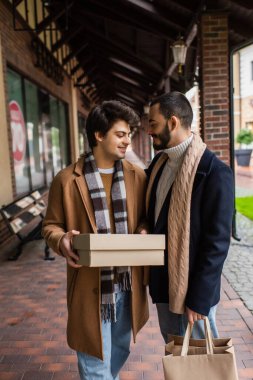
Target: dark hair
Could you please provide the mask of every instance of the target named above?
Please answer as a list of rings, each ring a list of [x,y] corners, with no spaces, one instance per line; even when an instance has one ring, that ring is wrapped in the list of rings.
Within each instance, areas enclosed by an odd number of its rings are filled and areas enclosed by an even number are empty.
[[[191,105],[185,95],[176,91],[164,94],[155,98],[151,101],[150,106],[157,104],[159,104],[159,108],[162,115],[167,119],[174,115],[180,119],[181,125],[185,128],[190,128],[193,118],[193,113]]]
[[[86,124],[86,129],[88,141],[91,149],[98,144],[95,137],[95,132],[100,132],[104,137],[116,121],[123,120],[130,125],[130,129],[138,125],[139,121],[139,117],[132,108],[121,102],[116,100],[103,101],[100,105],[95,106],[90,112],[87,119]]]

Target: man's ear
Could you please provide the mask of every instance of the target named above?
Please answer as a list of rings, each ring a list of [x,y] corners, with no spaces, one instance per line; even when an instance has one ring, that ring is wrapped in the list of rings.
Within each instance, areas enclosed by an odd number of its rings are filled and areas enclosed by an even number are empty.
[[[104,136],[100,133],[102,132],[96,131],[95,133],[95,137],[98,142],[104,141],[103,140]]]
[[[171,122],[171,127],[170,132],[174,130],[178,127],[179,123],[179,119],[175,116],[174,115],[170,118]]]

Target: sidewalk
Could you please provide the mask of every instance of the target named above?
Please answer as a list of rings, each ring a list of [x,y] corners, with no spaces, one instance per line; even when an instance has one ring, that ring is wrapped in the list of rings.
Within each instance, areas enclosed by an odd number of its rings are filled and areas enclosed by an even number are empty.
[[[253,195],[253,166],[245,167],[237,166],[235,162],[235,169],[236,189],[236,196],[241,197]]]
[[[27,244],[21,257],[16,262],[0,261],[0,380],[64,380],[79,379],[77,368],[75,352],[68,348],[66,341],[66,321],[67,315],[65,291],[66,282],[65,265],[64,259],[57,256],[55,261],[44,261],[43,241],[35,241]],[[228,282],[223,276],[221,299],[218,309],[217,319],[220,335],[232,337],[235,346],[240,380],[253,380],[253,316],[241,299]],[[150,304],[150,319],[146,325],[137,337],[137,343],[132,346],[131,354],[120,375],[120,380],[163,380],[163,375],[161,358],[164,353],[164,344],[159,331],[158,323],[154,306]],[[237,253],[232,244],[225,270],[226,276],[237,271],[237,277],[231,280],[233,287],[241,282],[245,276],[245,272],[241,275],[241,269],[245,268],[250,273],[249,256],[253,254],[252,247],[249,248],[246,258],[241,265],[241,254],[245,243],[244,239],[241,246],[236,245]],[[128,158],[133,159],[138,163],[138,159],[131,150]],[[253,299],[249,293],[247,288],[247,300]],[[253,282],[253,275],[248,281],[251,287]],[[249,231],[252,226],[249,223]],[[247,244],[252,241],[246,240]]]
[[[75,353],[67,347],[65,330],[67,315],[66,311],[65,288],[66,280],[64,259],[57,257],[55,261],[49,262],[43,260],[43,246],[42,241],[36,241],[27,244],[22,255],[17,262],[1,262],[0,273],[0,380],[63,380],[78,379]],[[218,324],[221,336],[231,336],[235,345],[237,357],[240,380],[253,379],[253,317],[235,292],[223,277],[222,300],[218,309]],[[163,379],[161,358],[164,352],[164,345],[159,330],[158,323],[154,307],[151,304],[151,314],[150,319],[137,338],[137,343],[132,346],[131,354],[121,373],[120,380],[154,380]]]
[[[241,239],[240,241],[232,240],[227,260],[226,260],[223,272],[231,285],[243,301],[248,309],[253,313],[253,221],[237,212],[236,219],[236,227],[238,237]],[[236,197],[240,197],[253,196],[253,166],[247,167],[243,167],[235,166]]]

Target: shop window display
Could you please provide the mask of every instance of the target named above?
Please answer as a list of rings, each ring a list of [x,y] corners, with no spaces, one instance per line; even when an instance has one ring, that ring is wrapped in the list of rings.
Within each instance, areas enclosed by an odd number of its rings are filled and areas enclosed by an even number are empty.
[[[30,188],[29,169],[28,145],[27,130],[25,125],[24,114],[23,94],[22,81],[20,76],[12,71],[8,73],[8,83],[9,105],[10,122],[12,137],[12,151],[15,175],[16,193],[21,194],[28,192]]]
[[[69,164],[68,125],[67,105],[44,91],[37,86],[10,69],[8,69],[8,90],[10,117],[13,145],[13,156],[17,196],[25,194],[25,193],[43,186],[49,186],[53,178],[57,173],[61,169]]]

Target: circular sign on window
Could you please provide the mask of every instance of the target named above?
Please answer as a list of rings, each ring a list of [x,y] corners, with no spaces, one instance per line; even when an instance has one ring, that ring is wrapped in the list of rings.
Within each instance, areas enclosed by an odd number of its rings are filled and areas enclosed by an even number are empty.
[[[10,119],[12,135],[12,145],[13,157],[15,161],[20,163],[24,160],[26,148],[26,135],[25,124],[22,111],[19,105],[16,101],[12,101],[9,103]]]

